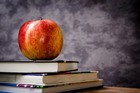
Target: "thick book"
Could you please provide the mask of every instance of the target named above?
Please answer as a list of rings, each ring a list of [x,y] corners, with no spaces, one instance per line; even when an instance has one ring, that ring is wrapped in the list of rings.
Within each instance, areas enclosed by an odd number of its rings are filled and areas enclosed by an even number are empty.
[[[62,84],[64,83],[60,84],[56,85],[57,84],[53,85],[41,85],[25,84],[18,84],[4,83],[0,83],[0,89],[1,91],[5,91],[17,93],[54,93],[67,92],[71,91],[82,90],[87,88],[91,88],[102,87],[103,85],[103,80],[101,79],[99,79],[95,81],[82,82],[76,83],[72,83]]]
[[[43,83],[47,84],[51,83],[49,84],[62,83],[70,83],[81,82],[97,80],[98,78],[98,71],[87,71],[81,72],[77,71],[73,71],[71,72],[67,72],[55,74],[33,74],[21,75],[17,74],[19,75],[13,74],[0,74],[0,82],[4,82],[19,83],[36,83],[40,84]]]
[[[35,61],[0,61],[0,73],[5,73],[3,74],[10,73],[20,74],[35,73],[55,73],[67,71],[77,70],[78,68],[78,62],[76,61],[62,61],[64,60],[60,61],[46,61],[39,60]]]

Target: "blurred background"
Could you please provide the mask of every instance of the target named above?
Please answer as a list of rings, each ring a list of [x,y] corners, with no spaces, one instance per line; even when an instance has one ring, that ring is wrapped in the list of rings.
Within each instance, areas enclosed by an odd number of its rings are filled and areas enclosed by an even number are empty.
[[[117,86],[132,87],[136,87],[140,88],[140,16],[140,10],[139,6],[140,0],[0,0],[0,61],[4,61],[27,60],[21,53],[19,49],[17,40],[18,38],[18,32],[20,27],[25,21],[32,20],[36,20],[41,18],[47,19],[51,19],[55,21],[61,28],[63,32],[64,39],[64,43],[62,51],[58,57],[53,60],[74,60],[79,61],[79,70],[99,70],[99,77],[104,79],[104,84],[107,85]]]

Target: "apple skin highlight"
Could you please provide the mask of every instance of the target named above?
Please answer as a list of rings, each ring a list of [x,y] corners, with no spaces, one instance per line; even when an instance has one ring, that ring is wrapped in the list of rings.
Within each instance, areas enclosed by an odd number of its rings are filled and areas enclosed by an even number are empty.
[[[32,60],[51,60],[55,58],[60,54],[63,44],[63,37],[61,29],[54,21],[50,20],[45,20],[41,19],[43,20],[28,21],[26,22],[20,27],[18,37],[18,41],[19,47],[23,55]]]

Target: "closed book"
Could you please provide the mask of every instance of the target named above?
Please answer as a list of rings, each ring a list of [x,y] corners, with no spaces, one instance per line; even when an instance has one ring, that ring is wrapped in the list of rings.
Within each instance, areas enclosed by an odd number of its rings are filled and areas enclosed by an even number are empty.
[[[55,73],[67,71],[77,70],[78,68],[78,62],[76,61],[62,61],[64,60],[60,61],[44,61],[38,60],[36,61],[1,61],[0,64],[0,73],[5,73],[3,74],[8,73],[22,74],[31,73]]]
[[[80,82],[97,80],[98,78],[98,71],[87,71],[81,72],[77,71],[75,72],[74,70],[73,72],[69,72],[54,74],[34,74],[22,75],[16,74],[18,75],[14,74],[0,74],[0,82],[5,82],[20,83],[39,83],[39,84],[43,83],[48,84],[48,83],[52,84],[59,83],[71,83]]]
[[[22,87],[22,84],[13,84],[9,83],[11,84],[6,83],[2,84],[4,83],[0,83],[0,90],[3,91],[5,90],[10,92],[19,93],[55,93],[66,92],[71,91],[82,90],[87,88],[91,88],[102,87],[103,85],[103,80],[101,79],[99,79],[95,81],[82,82],[74,83],[61,84],[55,85],[57,84],[53,85],[38,85],[40,87],[34,87],[37,86],[37,85],[25,85],[24,83]],[[29,86],[33,86],[33,87],[29,87]]]
[[[0,91],[0,93],[14,93],[14,92],[2,91]]]

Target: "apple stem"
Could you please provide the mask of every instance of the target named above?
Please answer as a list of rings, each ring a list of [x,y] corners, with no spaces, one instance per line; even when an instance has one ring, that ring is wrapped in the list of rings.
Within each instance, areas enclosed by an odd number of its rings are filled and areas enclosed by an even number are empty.
[[[41,18],[40,16],[40,20],[43,20],[42,16]]]

